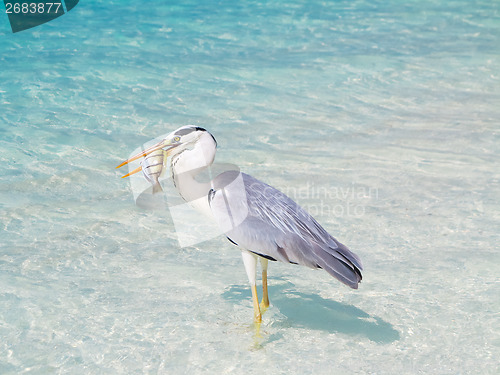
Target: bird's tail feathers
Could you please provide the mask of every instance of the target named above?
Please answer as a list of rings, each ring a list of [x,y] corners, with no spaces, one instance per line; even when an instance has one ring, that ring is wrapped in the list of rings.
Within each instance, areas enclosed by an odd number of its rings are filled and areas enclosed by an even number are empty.
[[[358,289],[358,283],[362,281],[362,276],[361,272],[362,268],[361,263],[358,257],[343,245],[338,243],[343,246],[336,249],[329,248],[325,249],[318,246],[315,250],[318,265],[334,277],[343,283],[354,289]]]
[[[346,246],[338,241],[334,238],[332,236],[332,238],[334,242],[337,246],[332,248],[331,246],[330,248],[331,252],[335,252],[336,254],[340,254],[341,256],[360,270],[364,270],[363,269],[362,263],[359,257]]]

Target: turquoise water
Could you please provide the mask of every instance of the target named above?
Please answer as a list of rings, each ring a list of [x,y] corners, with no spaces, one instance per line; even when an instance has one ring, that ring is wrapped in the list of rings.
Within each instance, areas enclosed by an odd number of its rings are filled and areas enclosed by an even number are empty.
[[[203,373],[296,374],[491,374],[499,372],[500,338],[499,236],[500,4],[495,1],[296,1],[178,2],[84,1],[63,17],[36,28],[12,35],[6,16],[0,17],[0,368],[1,374]],[[217,161],[237,164],[243,171],[281,189],[310,211],[328,231],[352,249],[364,260],[364,279],[357,291],[350,290],[323,272],[277,263],[270,264],[270,304],[258,335],[252,323],[252,304],[239,251],[221,236],[181,249],[169,210],[145,210],[135,205],[130,185],[114,167],[144,142],[189,123],[209,128],[219,143]]]

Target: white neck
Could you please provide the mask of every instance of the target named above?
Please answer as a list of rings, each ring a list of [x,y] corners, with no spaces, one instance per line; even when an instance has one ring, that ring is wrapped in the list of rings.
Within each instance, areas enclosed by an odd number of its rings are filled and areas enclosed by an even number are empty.
[[[202,135],[194,144],[192,149],[186,148],[173,156],[171,162],[171,167],[172,177],[177,190],[182,198],[195,209],[207,216],[212,216],[208,201],[208,194],[211,188],[211,179],[210,168],[215,157],[216,146],[211,135],[207,133]]]

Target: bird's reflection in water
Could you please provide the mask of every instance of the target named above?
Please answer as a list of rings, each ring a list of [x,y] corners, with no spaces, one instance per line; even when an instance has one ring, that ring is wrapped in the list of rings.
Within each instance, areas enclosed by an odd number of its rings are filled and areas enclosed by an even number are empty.
[[[394,329],[391,324],[376,316],[372,316],[355,306],[341,303],[334,300],[326,299],[316,294],[310,294],[297,291],[293,284],[285,281],[277,285],[275,278],[269,288],[271,303],[268,314],[275,308],[280,313],[267,324],[254,323],[253,328],[255,333],[253,349],[259,349],[268,342],[275,341],[281,337],[279,330],[289,328],[298,328],[325,331],[331,333],[338,333],[367,338],[372,341],[379,343],[389,343],[398,340],[400,336],[398,331]],[[248,290],[246,286],[231,286],[221,295],[225,299],[231,301],[242,301],[247,300]]]

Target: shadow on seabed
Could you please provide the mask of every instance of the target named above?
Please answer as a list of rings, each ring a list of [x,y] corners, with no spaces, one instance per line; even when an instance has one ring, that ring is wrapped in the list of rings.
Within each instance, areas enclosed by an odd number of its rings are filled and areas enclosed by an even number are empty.
[[[286,319],[273,322],[272,326],[295,327],[326,331],[332,333],[340,333],[365,336],[370,340],[380,343],[389,343],[400,339],[400,334],[391,324],[376,316],[372,316],[357,307],[321,297],[315,294],[309,294],[296,291],[294,285],[289,282],[275,286],[270,281],[269,292],[271,303],[270,309],[277,308]],[[250,289],[246,286],[237,285],[229,287],[222,295],[224,299],[232,301],[241,301],[250,298]]]

